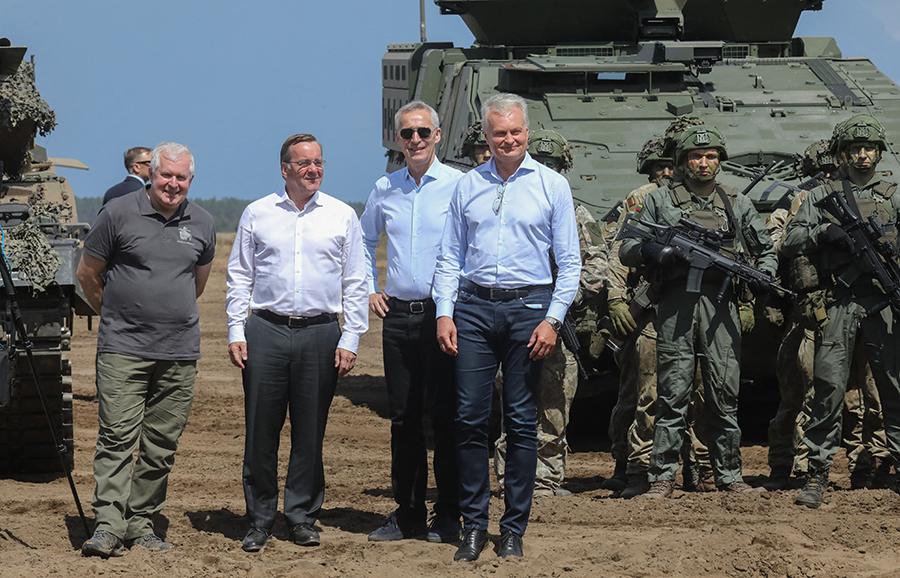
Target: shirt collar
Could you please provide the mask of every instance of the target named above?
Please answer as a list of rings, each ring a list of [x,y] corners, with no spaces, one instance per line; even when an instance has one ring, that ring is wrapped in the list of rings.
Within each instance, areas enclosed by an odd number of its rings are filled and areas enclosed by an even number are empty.
[[[538,171],[539,163],[532,158],[530,154],[526,152],[525,157],[509,180],[513,180],[521,174]],[[486,163],[475,169],[479,170],[483,173],[489,173],[496,179],[502,182],[497,172],[495,160],[494,156]]]
[[[276,204],[280,205],[283,204],[288,207],[297,212],[303,212],[314,206],[321,206],[322,204],[320,197],[320,192],[318,189],[312,196],[303,209],[300,209],[289,197],[285,189],[278,193],[279,199]]]
[[[443,166],[437,158],[437,156],[435,156],[432,163],[426,171],[421,180],[423,187],[426,183],[426,179],[429,181],[434,180],[438,180]],[[405,179],[415,188],[415,181],[409,173],[408,167],[405,167],[406,172]]]
[[[140,213],[145,216],[151,216],[158,215],[164,218],[152,205],[149,198],[149,192],[147,189],[137,190],[137,197]],[[190,217],[192,212],[189,200],[185,199],[179,206],[171,218],[166,221],[178,220]]]

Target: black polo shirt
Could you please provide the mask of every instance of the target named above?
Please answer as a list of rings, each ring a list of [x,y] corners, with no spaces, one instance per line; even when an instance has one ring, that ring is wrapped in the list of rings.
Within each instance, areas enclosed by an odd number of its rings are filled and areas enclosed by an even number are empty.
[[[174,360],[195,360],[200,358],[199,314],[196,300],[195,267],[211,263],[214,256],[216,239],[213,219],[205,210],[188,200],[184,201],[169,221],[153,209],[145,190],[141,189],[112,201],[103,207],[84,245],[85,252],[108,263],[98,333],[98,352],[129,355],[145,359]]]

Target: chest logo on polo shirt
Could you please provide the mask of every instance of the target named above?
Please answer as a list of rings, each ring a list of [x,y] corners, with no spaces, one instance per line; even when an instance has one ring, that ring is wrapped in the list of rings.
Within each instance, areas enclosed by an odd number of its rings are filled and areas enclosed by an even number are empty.
[[[194,246],[193,240],[193,236],[191,230],[187,226],[183,226],[178,229],[179,239],[178,243],[183,244],[190,245]]]

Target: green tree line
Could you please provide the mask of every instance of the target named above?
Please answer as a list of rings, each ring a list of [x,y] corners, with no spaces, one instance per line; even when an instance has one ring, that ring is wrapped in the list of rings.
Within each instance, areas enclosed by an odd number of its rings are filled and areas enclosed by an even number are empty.
[[[219,199],[215,197],[208,199],[190,199],[206,210],[213,217],[217,232],[235,232],[244,209],[252,200],[227,197]],[[102,197],[76,197],[76,206],[79,222],[93,223],[102,204]],[[355,210],[358,216],[362,214],[366,203],[358,202],[347,202]]]

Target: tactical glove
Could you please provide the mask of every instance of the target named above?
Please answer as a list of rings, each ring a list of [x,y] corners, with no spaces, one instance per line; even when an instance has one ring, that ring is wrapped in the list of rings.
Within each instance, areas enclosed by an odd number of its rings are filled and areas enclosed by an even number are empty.
[[[853,248],[853,242],[850,236],[839,226],[832,223],[826,229],[826,241],[835,249],[841,251],[851,252]]]
[[[772,289],[771,284],[775,281],[771,276],[767,274],[767,279],[753,279],[747,282],[748,287],[754,296],[763,296],[769,293]]]
[[[627,305],[623,299],[612,299],[608,305],[609,317],[615,331],[621,336],[629,335],[636,327],[636,322],[631,314]]]
[[[753,308],[751,304],[741,304],[739,307],[739,314],[742,334],[747,334],[751,332],[755,326],[755,317]]]
[[[654,241],[646,241],[641,246],[640,253],[644,261],[648,263],[654,263],[663,266],[671,264],[676,258],[673,248]]]

